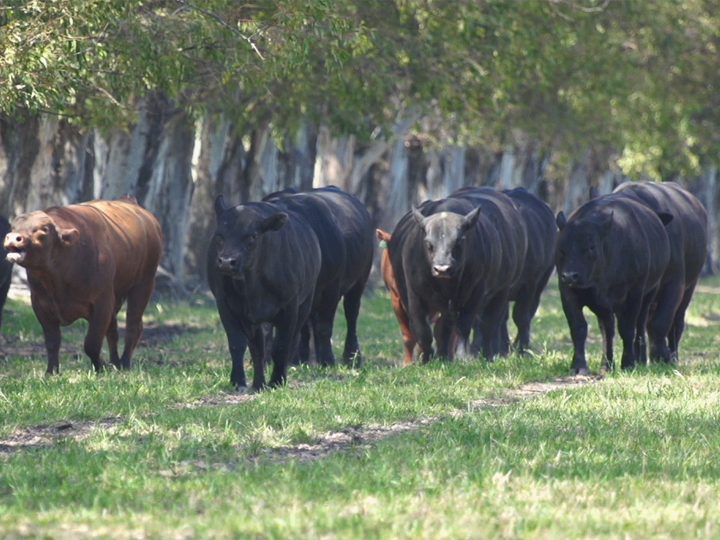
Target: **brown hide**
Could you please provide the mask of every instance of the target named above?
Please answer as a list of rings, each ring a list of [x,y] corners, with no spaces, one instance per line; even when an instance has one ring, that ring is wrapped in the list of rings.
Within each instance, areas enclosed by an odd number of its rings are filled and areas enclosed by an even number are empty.
[[[59,371],[60,327],[68,325],[80,318],[88,320],[89,325],[83,348],[97,371],[103,367],[100,357],[103,339],[107,337],[111,361],[116,367],[129,368],[131,356],[139,340],[143,328],[142,317],[154,289],[156,271],[162,254],[163,239],[160,225],[153,215],[139,206],[133,198],[125,197],[114,201],[98,200],[75,205],[57,207],[18,216],[13,223],[13,230],[5,237],[5,246],[9,252],[7,258],[26,268],[33,308],[43,329],[48,356],[48,374]],[[118,340],[117,313],[127,299],[125,345],[122,356],[118,357]]]
[[[409,366],[412,362],[414,351],[417,341],[411,331],[406,309],[402,302],[397,286],[394,272],[387,249],[384,249],[381,256],[381,271],[386,287],[390,294],[391,300],[396,317],[399,323],[404,345],[404,359],[403,366]],[[392,234],[377,228],[376,233],[377,238],[381,242],[389,243]],[[433,323],[437,321],[438,315],[436,314],[431,321]],[[421,356],[423,351],[419,346]]]

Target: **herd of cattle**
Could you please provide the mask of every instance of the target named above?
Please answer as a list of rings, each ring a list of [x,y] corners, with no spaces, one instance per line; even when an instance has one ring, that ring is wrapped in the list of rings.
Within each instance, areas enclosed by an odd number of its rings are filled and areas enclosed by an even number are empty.
[[[562,211],[556,217],[545,203],[522,188],[502,191],[487,187],[464,187],[442,200],[427,201],[406,214],[391,233],[374,229],[366,208],[353,196],[333,186],[304,192],[286,190],[269,195],[262,200],[228,208],[222,195],[215,202],[217,226],[209,245],[207,263],[208,279],[227,338],[232,361],[231,382],[237,387],[247,387],[243,358],[249,348],[254,368],[253,389],[266,387],[264,365],[271,359],[273,366],[269,386],[285,384],[289,363],[309,360],[312,340],[318,363],[326,367],[335,363],[331,342],[335,312],[342,298],[348,327],[342,359],[347,363],[362,360],[356,327],[362,295],[371,270],[376,236],[387,249],[382,253],[381,271],[403,336],[405,365],[412,361],[416,344],[423,363],[436,356],[450,360],[457,355],[507,356],[512,346],[521,353],[529,348],[531,322],[553,269],[557,269],[561,299],[574,347],[572,370],[579,374],[589,374],[585,353],[587,325],[582,308],[587,307],[597,316],[603,339],[603,368],[612,370],[615,323],[623,343],[622,368],[649,361],[675,362],[687,309],[706,259],[707,215],[700,201],[674,183],[624,183],[611,194],[592,198],[566,218]],[[100,357],[103,341],[107,339],[111,364],[126,369],[143,330],[142,316],[153,292],[164,240],[158,221],[131,196],[112,201],[98,200],[19,215],[11,225],[0,216],[0,235],[5,237],[6,258],[0,261],[0,324],[13,262],[26,269],[33,308],[43,330],[48,359],[47,373],[59,372],[60,328],[82,318],[89,322],[83,348],[98,372],[104,367]],[[119,357],[117,313],[127,300],[124,351]],[[518,332],[513,344],[508,334],[509,302]]]

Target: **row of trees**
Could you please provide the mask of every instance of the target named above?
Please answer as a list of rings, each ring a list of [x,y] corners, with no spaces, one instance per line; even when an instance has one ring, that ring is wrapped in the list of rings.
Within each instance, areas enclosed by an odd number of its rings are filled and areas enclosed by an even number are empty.
[[[202,239],[208,232],[212,197],[221,190],[241,201],[280,187],[338,183],[362,197],[374,211],[377,223],[388,228],[412,202],[469,183],[524,185],[542,194],[555,208],[569,209],[585,198],[590,182],[605,190],[627,176],[694,183],[714,215],[720,130],[720,14],[711,0],[260,0],[247,4],[230,0],[8,0],[0,9],[0,200],[2,212],[10,215],[44,205],[133,191],[161,217],[166,228],[168,269],[177,274],[202,275]]]

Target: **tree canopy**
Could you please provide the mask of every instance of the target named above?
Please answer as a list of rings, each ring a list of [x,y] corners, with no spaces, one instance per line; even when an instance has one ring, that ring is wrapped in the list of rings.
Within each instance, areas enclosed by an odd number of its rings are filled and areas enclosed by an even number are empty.
[[[284,131],[308,119],[367,138],[406,115],[428,113],[439,116],[464,141],[506,144],[518,130],[548,145],[574,147],[602,143],[624,148],[623,163],[628,170],[645,170],[662,177],[717,161],[713,151],[720,137],[719,71],[720,14],[711,0],[258,0],[252,3],[216,0],[8,0],[0,10],[0,112],[49,112],[94,125],[111,125],[132,120],[141,98],[151,91],[162,91],[184,112],[199,115],[221,111],[242,126],[268,120]]]

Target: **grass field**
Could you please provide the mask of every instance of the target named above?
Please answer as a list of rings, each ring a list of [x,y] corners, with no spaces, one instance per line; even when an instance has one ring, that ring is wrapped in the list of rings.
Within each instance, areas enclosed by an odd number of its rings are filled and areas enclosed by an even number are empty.
[[[403,343],[384,289],[364,299],[359,332],[367,363],[360,369],[301,367],[290,369],[288,387],[253,395],[236,394],[230,387],[227,345],[213,305],[203,296],[189,303],[159,302],[148,307],[145,334],[130,372],[90,373],[90,361],[80,353],[86,324],[79,322],[65,330],[60,376],[46,377],[41,331],[26,300],[8,301],[0,343],[0,538],[415,538],[720,538],[720,370],[718,363],[720,332],[720,278],[704,280],[691,306],[679,366],[655,366],[588,379],[568,380],[571,346],[554,281],[544,297],[533,328],[534,355],[497,361],[463,360],[400,368]],[[600,341],[594,318],[590,318],[589,360],[592,370],[600,369]],[[339,315],[334,338],[338,355],[345,329]]]

